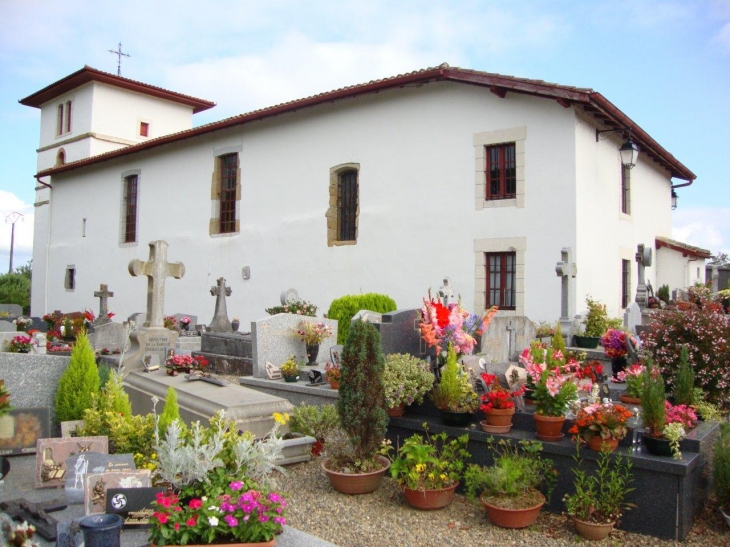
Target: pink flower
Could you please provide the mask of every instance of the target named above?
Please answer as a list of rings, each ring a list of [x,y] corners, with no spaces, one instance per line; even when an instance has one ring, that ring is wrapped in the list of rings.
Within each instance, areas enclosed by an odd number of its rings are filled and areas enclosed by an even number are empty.
[[[189,503],[189,507],[192,509],[199,509],[202,505],[202,501],[199,499],[191,499]]]
[[[238,525],[238,520],[234,517],[231,515],[227,515],[223,518],[230,527],[234,527]]]
[[[230,489],[236,491],[241,490],[244,484],[240,481],[232,481],[229,485]]]

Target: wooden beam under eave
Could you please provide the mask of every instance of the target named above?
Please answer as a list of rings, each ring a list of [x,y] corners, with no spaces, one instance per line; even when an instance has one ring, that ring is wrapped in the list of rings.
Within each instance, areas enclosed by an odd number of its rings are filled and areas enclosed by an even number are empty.
[[[557,98],[556,101],[559,105],[565,108],[570,108],[571,104],[572,103],[568,100],[561,98]]]
[[[501,98],[505,98],[507,91],[505,88],[503,88],[492,85],[493,86],[489,86],[489,91]]]

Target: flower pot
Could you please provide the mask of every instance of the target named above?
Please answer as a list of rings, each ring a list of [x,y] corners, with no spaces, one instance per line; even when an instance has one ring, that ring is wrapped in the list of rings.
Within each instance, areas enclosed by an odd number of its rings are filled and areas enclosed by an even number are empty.
[[[616,379],[618,373],[626,370],[627,366],[627,361],[626,357],[617,357],[611,359],[612,373],[614,379]]]
[[[656,456],[672,457],[673,453],[671,449],[670,441],[663,438],[657,438],[644,434],[643,435],[644,443],[649,453]]]
[[[593,451],[600,452],[603,444],[608,445],[609,451],[614,451],[618,446],[619,440],[611,438],[612,439],[604,439],[599,435],[595,435],[587,441],[588,448]]]
[[[89,516],[81,520],[80,524],[83,534],[85,547],[120,547],[120,534],[123,521],[121,516],[114,514],[102,514]]]
[[[462,427],[470,424],[472,417],[472,413],[468,412],[454,412],[442,410],[440,412],[443,423],[450,426]]]
[[[483,419],[480,423],[482,430],[488,433],[497,434],[502,434],[509,433],[510,429],[511,429],[512,425],[511,423],[505,426],[498,426],[490,425]]]
[[[394,407],[388,408],[386,409],[388,416],[393,417],[399,417],[404,415],[405,413],[405,403],[400,403],[400,404]]]
[[[367,473],[351,474],[343,473],[329,470],[326,466],[330,461],[326,460],[321,463],[321,467],[329,479],[334,489],[344,494],[355,495],[370,493],[378,489],[386,472],[390,465],[389,460],[381,455],[376,458],[383,464],[383,469]]]
[[[459,481],[453,485],[442,489],[424,490],[416,490],[405,487],[404,494],[406,501],[410,506],[420,510],[436,510],[441,509],[449,505],[453,499],[455,490],[459,486]]]
[[[307,365],[317,365],[317,358],[319,350],[319,344],[306,344],[306,352],[308,360]]]
[[[511,528],[516,529],[531,526],[536,520],[542,507],[545,503],[545,497],[538,493],[542,500],[538,505],[523,509],[510,509],[497,506],[485,501],[482,494],[479,499],[480,503],[484,506],[488,517],[492,524],[505,528]]]
[[[186,332],[189,331],[189,323],[180,323],[181,330],[186,331]]]
[[[582,521],[574,517],[572,517],[574,524],[579,535],[586,539],[593,541],[603,540],[613,529],[615,522],[604,524],[600,524]]]
[[[584,349],[596,349],[600,341],[600,337],[594,337],[582,336],[574,335],[575,346]]]
[[[234,332],[236,332],[238,331],[240,326],[240,322],[238,321],[232,321],[231,325]]]
[[[538,414],[533,414],[538,439],[549,442],[557,441],[564,437],[562,430],[563,425],[565,421],[565,416],[560,416],[556,417],[552,416],[545,416]]]
[[[298,381],[299,379],[299,375],[284,375],[283,377],[285,381],[286,382],[293,383]]]
[[[619,397],[620,401],[627,404],[637,405],[641,405],[641,399],[637,397],[632,397],[628,395],[622,393]]]
[[[340,381],[338,380],[332,380],[328,379],[328,381],[332,389],[337,390],[339,389]]]
[[[489,426],[511,426],[512,422],[512,418],[515,413],[515,407],[505,409],[495,409],[485,412],[485,420]]]

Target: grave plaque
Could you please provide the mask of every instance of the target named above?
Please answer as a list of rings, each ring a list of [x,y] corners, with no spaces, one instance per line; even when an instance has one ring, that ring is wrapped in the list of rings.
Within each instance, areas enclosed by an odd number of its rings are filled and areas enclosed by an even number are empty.
[[[153,504],[156,500],[157,494],[165,492],[165,488],[147,487],[141,487],[139,488],[109,488],[107,491],[105,512],[108,514],[119,514],[124,519],[124,523],[123,527],[143,527],[149,525],[149,519],[155,511]]]
[[[66,459],[65,489],[67,501],[71,503],[84,503],[85,481],[87,475],[117,472],[127,472],[136,470],[132,454],[109,454],[90,451],[76,453]]]
[[[38,407],[36,408],[20,408],[12,409],[6,416],[0,417],[0,455],[7,455],[35,453],[38,439],[47,438],[50,434],[50,414],[49,407]]]
[[[102,453],[108,453],[108,438],[104,436],[91,437],[51,438],[38,439],[36,447],[36,457],[35,488],[41,488],[62,486],[65,484],[67,471],[66,460],[73,455],[91,451]]]
[[[86,515],[104,513],[107,506],[107,493],[110,488],[134,489],[138,488],[151,486],[151,471],[148,469],[141,469],[141,470],[99,473],[88,473],[85,477],[85,488],[84,503]]]

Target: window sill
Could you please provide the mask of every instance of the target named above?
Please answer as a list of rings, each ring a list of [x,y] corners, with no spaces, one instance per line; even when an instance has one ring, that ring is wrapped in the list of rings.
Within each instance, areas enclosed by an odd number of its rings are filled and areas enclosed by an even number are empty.
[[[329,246],[344,246],[355,245],[357,244],[357,240],[353,240],[343,241],[336,240],[334,241],[329,242]]]
[[[619,215],[619,220],[632,222],[632,218],[630,214],[625,214],[627,213],[620,212]]]
[[[508,198],[510,199],[488,200],[483,200],[483,208],[489,208],[512,207],[517,207],[517,198]]]
[[[211,238],[232,237],[240,235],[240,232],[226,232],[224,233],[219,233],[209,234]]]

